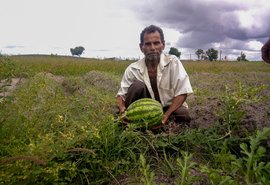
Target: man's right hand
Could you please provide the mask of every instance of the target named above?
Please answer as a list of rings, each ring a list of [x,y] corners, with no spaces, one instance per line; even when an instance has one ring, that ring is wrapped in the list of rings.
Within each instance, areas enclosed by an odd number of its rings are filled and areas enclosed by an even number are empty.
[[[121,106],[120,108],[119,106],[120,112],[120,113],[124,113],[126,111],[126,107],[125,106]]]

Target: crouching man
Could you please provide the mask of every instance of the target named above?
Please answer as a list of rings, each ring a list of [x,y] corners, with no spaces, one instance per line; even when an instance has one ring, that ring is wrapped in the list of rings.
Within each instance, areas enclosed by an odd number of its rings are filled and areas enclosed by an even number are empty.
[[[193,92],[190,82],[189,77],[180,61],[176,56],[163,53],[165,45],[164,35],[162,29],[154,25],[144,28],[140,35],[140,42],[139,46],[145,57],[142,59],[129,65],[125,71],[121,83],[120,88],[117,94],[117,103],[120,113],[123,113],[130,104],[135,101],[142,98],[151,98],[160,102],[163,107],[164,113],[162,120],[162,124],[166,124],[169,118],[173,117],[177,123],[189,123],[191,119],[186,101],[187,96]]]

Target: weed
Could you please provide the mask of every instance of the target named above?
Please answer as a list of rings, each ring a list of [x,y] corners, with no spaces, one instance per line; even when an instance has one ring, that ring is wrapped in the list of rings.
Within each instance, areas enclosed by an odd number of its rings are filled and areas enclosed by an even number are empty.
[[[182,151],[181,152],[183,159],[179,158],[177,158],[177,166],[179,167],[180,171],[180,178],[177,179],[177,185],[186,185],[191,184],[194,179],[194,175],[193,177],[190,173],[191,169],[195,167],[196,165],[196,163],[192,161],[192,154],[187,153],[189,152]]]
[[[231,176],[227,175],[225,175],[223,171],[219,169],[212,169],[206,166],[201,166],[200,169],[204,174],[206,174],[212,185],[238,185],[238,183],[234,180],[233,180]]]
[[[270,175],[270,162],[265,162],[261,161],[262,157],[264,156],[266,151],[264,147],[260,145],[261,141],[266,139],[270,137],[270,128],[265,128],[261,131],[257,131],[256,135],[254,136],[250,136],[250,146],[249,146],[245,143],[240,144],[241,150],[242,155],[243,153],[243,157],[236,159],[233,163],[236,168],[239,172],[245,176],[245,180],[247,184],[248,185],[261,182],[261,183],[265,185],[269,183]]]
[[[15,63],[11,58],[4,56],[2,57],[0,57],[0,80],[5,79],[9,79],[15,76],[15,72],[17,67]]]
[[[156,183],[154,181],[154,172],[151,171],[150,168],[149,164],[147,164],[144,156],[142,155],[144,154],[140,154],[140,166],[139,170],[141,173],[142,174],[141,181],[144,185],[155,185]]]
[[[168,172],[169,176],[175,176],[175,167],[173,165],[173,158],[171,157],[169,157],[169,160],[165,151],[165,149],[163,149],[164,162],[167,169],[168,169],[169,173]]]
[[[225,85],[225,94],[222,98],[223,105],[223,109],[219,112],[220,119],[223,125],[227,126],[227,133],[231,136],[232,132],[239,128],[241,121],[245,114],[245,112],[241,110],[241,106],[245,104],[257,102],[261,100],[262,98],[257,95],[258,93],[267,87],[266,85],[262,85],[257,87],[247,87],[242,84],[243,83],[238,83],[238,87],[237,91],[233,92],[231,92],[229,88]]]

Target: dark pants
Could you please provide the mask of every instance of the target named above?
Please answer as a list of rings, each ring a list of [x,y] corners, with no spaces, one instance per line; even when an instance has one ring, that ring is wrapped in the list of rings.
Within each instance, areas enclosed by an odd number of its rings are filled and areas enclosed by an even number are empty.
[[[139,99],[144,98],[151,98],[151,96],[146,86],[143,82],[137,80],[129,87],[126,98],[125,102],[125,106],[127,107],[133,102]],[[189,117],[189,112],[187,108],[183,106],[181,106],[175,111],[174,111],[170,117],[170,119],[174,118],[177,123],[190,123],[191,119],[190,115]],[[163,107],[164,112],[166,112],[168,110],[169,106],[165,107]]]

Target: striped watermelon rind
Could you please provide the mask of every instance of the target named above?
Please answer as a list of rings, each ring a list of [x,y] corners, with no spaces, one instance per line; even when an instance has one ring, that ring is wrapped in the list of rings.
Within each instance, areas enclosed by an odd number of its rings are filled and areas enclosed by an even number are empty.
[[[143,98],[134,102],[127,108],[126,112],[126,116],[128,120],[129,120],[133,127],[138,128],[146,128],[146,129],[154,127],[160,125],[162,121],[163,111],[161,104],[157,101],[153,99],[149,98]]]

